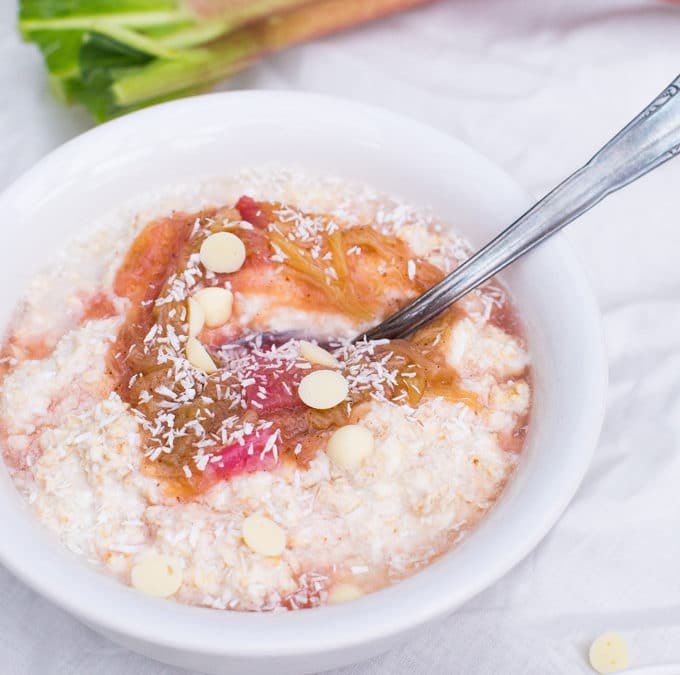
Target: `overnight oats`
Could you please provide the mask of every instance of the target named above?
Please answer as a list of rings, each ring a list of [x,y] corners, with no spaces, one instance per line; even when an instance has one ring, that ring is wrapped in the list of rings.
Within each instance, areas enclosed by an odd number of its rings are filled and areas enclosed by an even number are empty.
[[[407,339],[352,342],[352,338],[428,289],[469,255],[468,246],[429,215],[365,188],[283,172],[259,171],[170,193],[152,203],[111,217],[65,250],[58,261],[33,281],[5,337],[0,365],[0,443],[13,480],[35,514],[70,550],[143,592],[189,604],[235,610],[290,610],[350,600],[393,583],[423,567],[458,543],[493,505],[516,466],[524,441],[530,406],[529,360],[519,323],[503,288],[492,281]]]

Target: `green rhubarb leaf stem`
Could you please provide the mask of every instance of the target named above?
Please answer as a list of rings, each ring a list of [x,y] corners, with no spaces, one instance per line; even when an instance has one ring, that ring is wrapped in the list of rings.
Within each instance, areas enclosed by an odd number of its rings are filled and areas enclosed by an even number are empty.
[[[203,21],[182,26],[177,29],[162,36],[156,38],[156,42],[166,47],[173,49],[186,49],[205,44],[216,40],[234,28],[232,20],[213,20],[211,21]]]
[[[155,57],[173,60],[182,58],[183,54],[137,31],[106,21],[98,21],[93,21],[90,31],[100,33],[140,51]]]
[[[42,30],[61,31],[78,29],[79,30],[90,30],[95,23],[104,21],[109,25],[126,26],[137,28],[151,27],[194,19],[193,15],[183,10],[172,10],[168,11],[128,12],[103,14],[77,15],[66,17],[41,18],[35,19],[21,19],[19,25],[22,35],[30,37],[31,31]]]
[[[129,107],[140,103],[147,99],[170,95],[174,91],[204,84],[212,83],[231,76],[248,65],[257,55],[257,49],[245,40],[229,40],[229,44],[221,47],[202,50],[192,50],[193,60],[189,62],[157,61],[120,76],[111,86],[111,93],[116,104],[121,107]]]

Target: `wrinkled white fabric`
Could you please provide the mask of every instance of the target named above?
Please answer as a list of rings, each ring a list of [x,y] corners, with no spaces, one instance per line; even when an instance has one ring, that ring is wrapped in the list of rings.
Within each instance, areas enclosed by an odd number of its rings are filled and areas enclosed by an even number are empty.
[[[345,675],[412,674],[533,675],[589,673],[585,655],[590,641],[603,630],[615,629],[627,636],[634,665],[680,661],[680,239],[677,195],[680,178],[679,159],[607,201],[570,228],[567,234],[588,269],[604,315],[609,354],[611,385],[603,434],[587,477],[564,517],[536,550],[500,582],[397,651],[341,671]],[[605,0],[444,0],[438,4],[274,57],[241,76],[228,86],[302,89],[337,94],[387,106],[450,132],[499,163],[536,197],[584,160],[680,72],[680,6],[659,1]],[[133,654],[108,642],[23,586],[0,567],[0,671],[5,675],[178,675],[182,672]],[[18,41],[13,26],[14,2],[2,0],[0,20],[0,188],[46,152],[89,126],[83,111],[63,108],[51,99],[38,53]]]

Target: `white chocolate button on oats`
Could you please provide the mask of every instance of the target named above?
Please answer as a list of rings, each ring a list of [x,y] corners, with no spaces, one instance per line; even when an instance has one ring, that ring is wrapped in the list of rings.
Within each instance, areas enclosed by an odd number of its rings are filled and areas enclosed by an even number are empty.
[[[205,323],[205,313],[201,305],[197,301],[192,298],[188,298],[188,303],[189,337],[195,337],[199,335],[202,330]]]
[[[339,372],[330,370],[319,370],[309,374],[302,379],[298,388],[299,398],[309,407],[322,410],[333,408],[345,399],[349,390],[348,382]]]
[[[208,236],[202,244],[200,250],[200,259],[204,266],[210,271],[218,273],[231,273],[240,269],[245,261],[246,255],[245,247],[240,238],[230,232],[221,232]]]
[[[595,639],[590,648],[589,653],[589,661],[594,670],[601,674],[614,673],[626,669],[629,665],[629,654],[628,645],[621,635],[614,632],[606,632]]]
[[[340,367],[340,364],[336,358],[326,350],[310,341],[300,340],[300,352],[302,357],[310,363],[325,366],[331,368],[336,368]]]
[[[131,568],[131,583],[133,587],[149,595],[160,597],[168,597],[176,593],[182,585],[183,576],[181,562],[177,559],[170,556],[154,553],[148,553],[136,564]]]
[[[205,325],[210,328],[216,328],[226,323],[231,317],[233,301],[233,295],[230,290],[220,287],[208,287],[200,290],[194,294],[193,298],[201,307],[204,313],[205,319]]]
[[[334,464],[344,469],[357,468],[374,450],[374,437],[370,430],[360,425],[350,424],[339,428],[333,433],[328,442],[326,453]]]
[[[194,337],[189,337],[186,344],[186,357],[192,366],[201,370],[208,374],[215,372],[217,367],[212,358],[200,341]]]
[[[280,556],[285,549],[286,543],[286,536],[284,530],[278,525],[268,518],[262,516],[254,515],[246,518],[243,523],[242,530],[243,539],[248,547],[253,551],[262,555],[270,557]]]
[[[341,583],[333,586],[330,591],[327,600],[329,604],[338,604],[356,600],[364,595],[363,591],[353,584],[347,583]]]

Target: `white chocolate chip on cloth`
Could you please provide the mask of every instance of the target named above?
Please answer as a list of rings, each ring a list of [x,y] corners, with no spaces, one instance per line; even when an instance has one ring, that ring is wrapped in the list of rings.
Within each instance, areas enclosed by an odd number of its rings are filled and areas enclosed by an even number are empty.
[[[131,571],[131,583],[133,587],[149,595],[165,598],[175,594],[182,585],[183,576],[181,561],[173,557],[152,552],[144,555],[138,563],[134,565]]]
[[[200,258],[201,262],[209,271],[217,273],[231,273],[240,269],[245,261],[246,255],[245,245],[239,237],[230,232],[221,232],[208,236],[202,244],[200,250]]]
[[[312,408],[323,410],[333,408],[345,399],[349,390],[348,382],[339,372],[331,370],[319,370],[309,374],[302,379],[298,388],[298,394],[303,403]]]
[[[589,658],[590,664],[595,671],[602,674],[613,673],[621,671],[628,668],[630,660],[628,646],[626,642],[622,636],[614,632],[606,632],[595,639],[591,645],[589,651]]]
[[[263,516],[255,515],[246,518],[243,523],[242,530],[243,539],[247,546],[253,551],[267,557],[276,557],[281,555],[285,549],[286,545],[286,536],[284,531],[281,527],[271,520]]]

